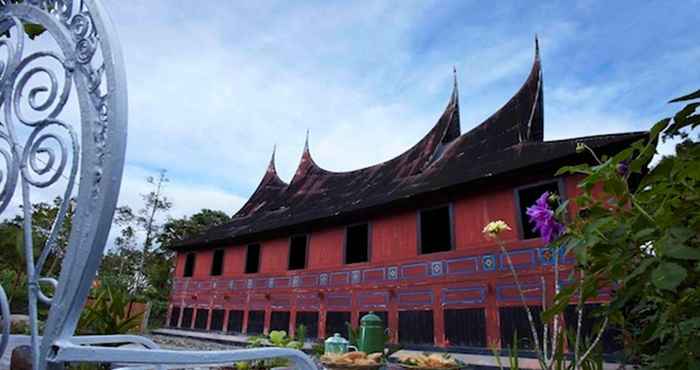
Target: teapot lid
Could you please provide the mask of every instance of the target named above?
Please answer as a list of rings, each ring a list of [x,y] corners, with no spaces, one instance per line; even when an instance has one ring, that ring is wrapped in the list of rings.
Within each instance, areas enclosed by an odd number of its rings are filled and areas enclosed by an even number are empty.
[[[338,333],[335,333],[333,336],[326,339],[325,343],[334,344],[348,344],[349,342]]]
[[[367,313],[369,314],[364,315],[361,319],[361,324],[369,324],[373,326],[382,325],[383,322],[382,322],[381,318],[372,312]]]

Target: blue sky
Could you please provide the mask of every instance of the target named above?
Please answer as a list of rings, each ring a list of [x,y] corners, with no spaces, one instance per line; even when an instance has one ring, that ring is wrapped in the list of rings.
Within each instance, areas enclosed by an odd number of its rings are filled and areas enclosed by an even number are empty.
[[[146,191],[145,177],[164,167],[171,179],[166,190],[174,201],[173,216],[189,214],[206,207],[234,213],[253,191],[266,167],[273,145],[277,144],[278,172],[289,181],[301,155],[306,129],[310,129],[310,146],[316,162],[330,170],[350,170],[389,159],[407,149],[432,127],[450,97],[453,64],[458,72],[463,132],[475,126],[504,104],[523,82],[532,64],[535,33],[540,37],[544,75],[545,139],[552,139],[645,129],[675,108],[664,103],[669,99],[700,87],[698,1],[573,1],[541,2],[412,1],[258,1],[104,0],[121,37],[127,66],[130,105],[128,154],[121,203],[138,205],[139,194]]]

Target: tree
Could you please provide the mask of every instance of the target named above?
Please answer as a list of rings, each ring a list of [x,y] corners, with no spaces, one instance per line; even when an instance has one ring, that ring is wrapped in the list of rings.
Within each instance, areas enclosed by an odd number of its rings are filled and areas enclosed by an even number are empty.
[[[34,254],[33,258],[38,258],[48,241],[55,227],[55,237],[52,244],[52,251],[48,254],[43,270],[38,272],[45,276],[52,276],[57,273],[67,247],[72,227],[72,221],[75,210],[75,200],[70,198],[65,205],[65,216],[61,225],[55,225],[63,201],[62,197],[57,197],[51,202],[41,202],[32,204],[32,238]],[[8,295],[14,310],[23,312],[26,308],[26,265],[24,253],[23,232],[24,214],[15,216],[12,220],[7,219],[0,223],[0,267],[3,272],[2,279],[6,284],[2,285],[9,287]]]
[[[230,217],[224,212],[207,209],[203,209],[194,215],[177,218],[168,217],[164,224],[158,221],[169,211],[173,203],[165,194],[165,184],[169,182],[163,169],[157,177],[148,177],[147,181],[153,188],[148,194],[142,194],[143,206],[135,212],[130,206],[117,207],[114,223],[119,229],[118,235],[115,239],[116,248],[108,252],[104,257],[99,277],[114,286],[125,286],[140,299],[167,301],[170,291],[173,262],[173,252],[167,247],[179,240],[197,235],[210,227],[229,221]]]
[[[120,229],[119,234],[115,240],[118,255],[120,259],[116,271],[103,270],[104,274],[120,280],[126,276],[130,278],[129,285],[132,293],[141,293],[149,284],[147,270],[152,262],[151,254],[159,255],[154,249],[154,243],[157,239],[162,227],[158,220],[161,214],[171,209],[173,202],[164,194],[165,184],[170,181],[166,176],[166,170],[160,170],[157,178],[150,176],[145,180],[152,186],[152,190],[145,194],[140,194],[145,204],[135,213],[130,206],[122,206],[117,208],[114,222]],[[144,235],[143,244],[138,243],[138,234]],[[117,266],[111,266],[112,270]]]
[[[160,247],[148,256],[146,270],[150,289],[147,295],[152,299],[167,300],[170,291],[171,283],[171,278],[174,262],[174,256],[171,250],[167,248],[178,241],[198,235],[210,228],[224,223],[230,221],[230,217],[225,212],[207,209],[203,209],[192,216],[184,216],[180,218],[170,218],[163,225],[160,233],[157,238]]]
[[[139,215],[136,222],[142,227],[145,232],[144,248],[144,252],[147,253],[153,245],[154,240],[156,240],[161,227],[156,220],[157,213],[166,212],[172,207],[172,202],[163,194],[164,186],[169,180],[165,175],[167,170],[160,170],[158,178],[149,176],[146,181],[153,186],[153,190],[147,194],[141,194],[145,203],[143,208],[139,210]]]
[[[221,211],[207,209],[203,209],[190,217],[183,217],[178,219],[170,218],[163,226],[162,232],[157,239],[161,246],[171,246],[179,241],[196,236],[210,228],[227,222],[231,220],[230,216]]]

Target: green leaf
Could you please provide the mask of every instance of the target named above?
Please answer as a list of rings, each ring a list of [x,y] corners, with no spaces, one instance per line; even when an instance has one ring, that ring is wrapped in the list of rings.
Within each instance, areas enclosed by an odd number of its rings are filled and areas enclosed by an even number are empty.
[[[682,124],[690,115],[694,113],[698,106],[700,106],[700,102],[695,102],[697,103],[692,103],[685,106],[681,111],[677,112],[674,116],[674,122]]]
[[[677,98],[670,100],[669,103],[673,103],[678,102],[691,100],[700,98],[700,90],[698,90],[694,92]]]
[[[589,165],[585,164],[579,164],[581,165],[569,166],[565,166],[561,168],[556,172],[555,176],[560,176],[560,175],[569,173],[574,174],[591,174],[590,167]]]
[[[25,23],[24,26],[25,33],[29,36],[29,38],[33,40],[38,36],[42,34],[45,30],[46,29],[42,26],[38,24],[30,23]]]
[[[624,282],[627,283],[646,271],[646,270],[652,263],[656,262],[655,259],[650,258],[642,261],[635,270],[624,279]]]
[[[636,232],[633,236],[634,240],[645,240],[656,232],[656,228],[646,228]]]
[[[665,251],[665,255],[673,258],[689,260],[700,260],[700,250],[693,248],[680,244],[676,244],[668,247]]]
[[[657,122],[652,128],[649,135],[651,140],[655,140],[658,136],[660,132],[664,130],[668,125],[670,122],[670,118],[666,118]]]
[[[673,290],[687,277],[687,272],[685,268],[673,262],[664,262],[657,267],[652,273],[652,282],[657,288],[667,290]]]

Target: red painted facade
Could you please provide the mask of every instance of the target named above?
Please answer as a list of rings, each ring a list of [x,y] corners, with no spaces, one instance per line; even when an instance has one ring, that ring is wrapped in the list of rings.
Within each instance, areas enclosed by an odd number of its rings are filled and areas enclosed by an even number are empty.
[[[568,198],[577,195],[576,177],[553,178],[559,167],[590,161],[590,156],[577,150],[581,143],[603,154],[615,153],[628,144],[648,136],[642,132],[592,136],[550,141],[544,141],[544,112],[541,65],[536,45],[535,60],[525,83],[505,105],[483,122],[462,134],[456,78],[448,105],[432,129],[412,147],[393,159],[355,171],[339,172],[324,170],[313,161],[307,141],[298,168],[288,184],[277,175],[273,155],[259,186],[230,221],[170,247],[178,253],[168,319],[169,326],[189,329],[243,332],[266,332],[275,327],[294,332],[297,320],[318,328],[314,334],[320,338],[333,334],[325,330],[343,330],[344,320],[357,327],[361,312],[373,311],[385,313],[393,342],[446,347],[488,347],[509,341],[515,328],[523,325],[522,304],[505,256],[494,242],[483,237],[482,228],[490,221],[503,220],[514,229],[502,234],[525,291],[528,305],[541,306],[543,298],[551,300],[554,287],[554,255],[538,238],[525,239],[523,230],[529,230],[529,221],[521,219],[521,211],[532,204],[545,188]],[[366,223],[369,231],[367,238],[359,237],[361,248],[369,241],[369,260],[346,265],[347,226]],[[307,237],[305,260],[290,258],[291,240],[302,231]],[[245,273],[248,245],[260,244],[260,265],[257,273]],[[211,276],[214,249],[224,249],[222,275]],[[559,257],[562,284],[567,277],[572,261],[566,256]],[[195,256],[191,276],[185,276],[188,256]],[[304,269],[289,271],[290,262],[303,264]],[[422,239],[432,240],[433,245],[420,246]],[[432,248],[442,252],[422,254]],[[549,185],[532,189],[546,181]]]
[[[517,225],[518,214],[515,196],[516,188],[528,184],[515,184],[455,197],[451,202],[454,245],[451,251],[419,255],[418,240],[418,209],[393,213],[369,219],[371,242],[369,263],[344,264],[345,226],[333,227],[309,231],[307,268],[288,272],[289,237],[257,241],[261,246],[260,272],[252,274],[244,274],[246,245],[225,246],[223,276],[210,276],[213,250],[197,249],[193,277],[184,278],[185,252],[178,252],[171,306],[226,310],[223,327],[227,328],[228,310],[244,310],[243,333],[247,328],[247,313],[251,310],[265,310],[265,332],[269,329],[272,311],[290,312],[289,332],[294,332],[297,311],[316,311],[320,312],[318,336],[322,338],[331,334],[325,332],[325,312],[330,311],[350,311],[352,325],[358,325],[360,311],[386,311],[393,342],[399,341],[399,312],[405,310],[432,310],[434,346],[450,346],[445,336],[444,310],[456,308],[481,308],[485,310],[486,336],[489,345],[500,343],[499,307],[522,306],[510,272],[497,246],[481,234],[484,225],[493,220],[505,220],[514,229],[502,234],[521,277],[530,304],[539,305],[542,300],[540,277],[545,277],[549,294],[553,291],[553,268],[539,239],[520,240]],[[573,196],[577,190],[575,178],[562,178],[566,196]],[[561,270],[570,269],[563,259]]]

